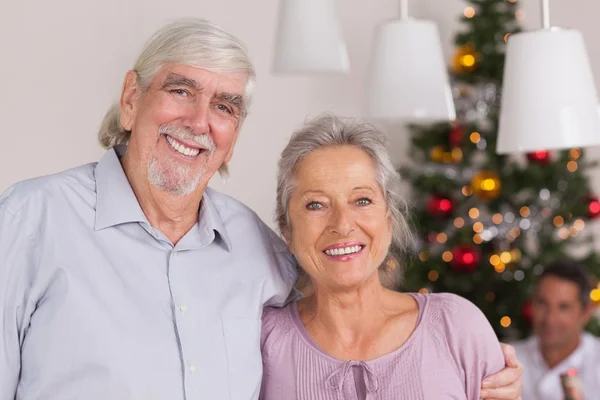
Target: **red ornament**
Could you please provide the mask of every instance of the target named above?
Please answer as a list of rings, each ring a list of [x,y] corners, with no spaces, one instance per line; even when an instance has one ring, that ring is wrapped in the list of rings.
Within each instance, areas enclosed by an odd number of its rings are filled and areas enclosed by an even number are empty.
[[[544,166],[550,163],[551,159],[549,151],[539,150],[541,151],[530,152],[532,153],[527,153],[527,157],[530,161],[535,162],[540,165]]]
[[[464,133],[465,133],[463,128],[460,124],[456,124],[450,130],[448,138],[450,147],[459,147],[461,144],[464,137]]]
[[[531,323],[533,317],[532,304],[531,300],[528,300],[523,306],[521,311],[524,318],[528,323]]]
[[[600,201],[597,196],[590,195],[589,197],[588,195],[588,215],[590,219],[595,219],[599,217],[600,215]]]
[[[453,214],[454,207],[454,203],[451,199],[441,196],[436,195],[432,195],[429,200],[427,206],[429,212],[432,216],[437,217],[447,217]]]
[[[451,267],[458,271],[464,271],[471,272],[477,269],[481,256],[479,251],[476,247],[469,245],[464,245],[456,247],[452,251],[452,256]]]

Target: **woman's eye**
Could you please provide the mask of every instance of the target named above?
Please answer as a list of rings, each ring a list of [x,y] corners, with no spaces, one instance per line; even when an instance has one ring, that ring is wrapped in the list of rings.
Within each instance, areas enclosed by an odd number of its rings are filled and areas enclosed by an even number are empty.
[[[316,202],[311,202],[305,207],[310,210],[318,210],[322,208],[322,205],[320,203]]]
[[[372,203],[370,199],[366,198],[362,198],[356,201],[359,206],[366,206],[371,204]]]

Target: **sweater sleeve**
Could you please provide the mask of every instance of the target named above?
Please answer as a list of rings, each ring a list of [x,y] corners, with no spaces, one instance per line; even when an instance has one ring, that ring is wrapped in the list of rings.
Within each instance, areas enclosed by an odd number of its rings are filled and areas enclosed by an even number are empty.
[[[481,383],[484,378],[499,371],[504,368],[505,363],[500,344],[491,326],[482,312],[471,302],[461,297],[451,294],[442,294],[442,302],[446,316],[445,333],[450,351],[464,379],[465,391],[468,400],[480,400]]]

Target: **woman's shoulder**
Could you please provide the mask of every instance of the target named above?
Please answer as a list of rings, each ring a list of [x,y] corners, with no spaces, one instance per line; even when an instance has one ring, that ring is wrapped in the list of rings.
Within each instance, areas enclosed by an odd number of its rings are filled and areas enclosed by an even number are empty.
[[[423,309],[423,318],[434,323],[441,323],[452,328],[460,329],[465,327],[465,322],[482,322],[487,323],[487,319],[478,307],[470,301],[458,295],[450,293],[435,293],[431,294],[412,294]]]
[[[268,352],[281,341],[282,338],[286,337],[293,328],[294,323],[292,317],[293,307],[297,307],[297,302],[292,302],[283,307],[264,307],[262,317],[261,346],[263,353]]]

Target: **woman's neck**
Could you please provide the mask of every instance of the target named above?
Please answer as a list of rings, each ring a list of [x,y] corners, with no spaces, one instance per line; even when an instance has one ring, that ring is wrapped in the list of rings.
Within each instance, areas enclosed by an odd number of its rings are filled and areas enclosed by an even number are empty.
[[[299,310],[302,321],[313,340],[325,351],[336,357],[343,359],[372,359],[387,353],[399,347],[408,337],[414,328],[418,311],[415,301],[410,296],[382,288],[377,275],[375,280],[352,290],[336,291],[316,286],[314,294],[300,302]],[[408,330],[406,335],[397,331],[399,329],[403,331]],[[390,331],[394,331],[389,338]]]

